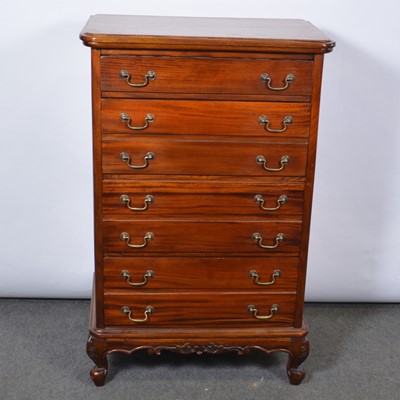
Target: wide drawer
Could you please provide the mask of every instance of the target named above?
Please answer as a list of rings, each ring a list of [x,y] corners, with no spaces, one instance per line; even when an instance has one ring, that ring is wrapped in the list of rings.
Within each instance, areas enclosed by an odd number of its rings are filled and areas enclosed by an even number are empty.
[[[158,217],[175,219],[177,216],[189,218],[199,217],[207,219],[214,219],[218,217],[228,217],[279,218],[283,217],[295,219],[301,219],[304,199],[304,184],[287,184],[277,183],[270,185],[247,182],[229,182],[213,181],[203,182],[183,181],[171,182],[158,180],[154,181],[110,180],[103,180],[102,212],[104,220],[126,220],[138,218]]]
[[[293,256],[299,253],[302,223],[298,222],[252,221],[238,221],[216,222],[174,220],[170,221],[148,220],[136,220],[138,221],[103,222],[103,244],[105,253],[127,253],[131,254],[154,253],[250,253],[254,256],[281,253],[289,253]]]
[[[310,104],[304,103],[260,102],[226,101],[155,100],[142,99],[138,100],[102,99],[101,104],[102,132],[107,133],[130,133],[134,136],[161,134],[165,135],[171,134],[228,135],[253,136],[264,137],[305,137],[309,136],[310,110]]]
[[[189,258],[185,257],[166,257],[104,257],[104,287],[105,291],[123,290],[127,293],[139,293],[157,290],[167,291],[172,289],[176,290],[209,289],[230,290],[234,289],[243,290],[258,290],[265,293],[274,292],[296,292],[299,263],[298,258],[240,258],[220,257],[216,258],[206,257]]]
[[[295,294],[273,294],[267,295],[251,291],[249,292],[230,292],[216,293],[212,292],[190,293],[142,293],[138,295],[122,295],[118,292],[106,294],[104,300],[105,324],[129,326],[136,329],[163,326],[175,327],[180,325],[223,326],[239,325],[253,327],[273,326],[277,323],[281,326],[288,326],[293,323],[295,308]],[[261,317],[272,316],[267,319],[259,319],[255,317],[255,313],[250,306],[254,306],[257,315]],[[275,304],[275,311],[270,311]],[[137,321],[131,321],[129,317]]]
[[[248,142],[205,140],[176,140],[141,138],[130,139],[125,136],[121,137],[115,137],[108,135],[103,138],[103,158],[102,163],[103,173],[134,174],[200,175],[273,176],[305,176],[307,155],[307,141],[303,141],[279,142],[254,141]]]
[[[198,57],[179,57],[147,56],[140,55],[136,56],[102,56],[101,61],[101,91],[115,92],[148,93],[188,93],[199,94],[204,93],[277,95],[290,96],[311,94],[312,73],[313,63],[309,61],[277,60],[265,59],[245,59]],[[268,74],[270,80],[268,83],[265,76],[261,77],[262,74]]]

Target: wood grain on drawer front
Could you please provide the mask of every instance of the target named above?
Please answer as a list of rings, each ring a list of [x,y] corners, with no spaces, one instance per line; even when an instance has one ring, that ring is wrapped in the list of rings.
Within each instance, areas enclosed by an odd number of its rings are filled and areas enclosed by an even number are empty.
[[[313,63],[309,61],[275,60],[267,59],[244,59],[200,57],[124,56],[102,56],[101,61],[101,90],[110,92],[117,91],[155,93],[195,93],[257,94],[290,96],[297,95],[311,95],[312,71]],[[130,83],[143,84],[148,71],[155,71],[155,80],[150,80],[145,87],[133,87],[128,85],[126,80],[120,78],[120,71],[126,71],[130,76]],[[295,78],[284,91],[272,91],[260,77],[262,73],[267,73],[273,81],[269,84],[273,87],[281,88],[286,85],[285,79],[288,74],[293,74]]]
[[[250,253],[254,255],[269,255],[283,252],[289,253],[293,256],[298,254],[299,250],[302,226],[300,222],[256,221],[241,221],[211,222],[178,220],[170,221],[148,220],[108,222],[103,223],[103,234],[104,252],[109,253],[126,253],[130,254],[153,253],[231,253]],[[253,233],[259,232],[262,236],[264,245],[276,245],[276,235],[282,233],[286,236],[275,249],[262,249],[252,237]],[[149,232],[153,233],[154,238],[148,241],[146,246],[142,248],[132,248],[120,238],[121,232],[128,232],[130,239],[130,243],[134,245],[143,244],[145,235]]]
[[[295,307],[295,294],[262,294],[258,291],[240,292],[224,292],[217,293],[213,292],[161,293],[143,293],[139,296],[131,295],[123,295],[118,292],[105,294],[105,325],[118,325],[131,326],[138,329],[154,326],[203,325],[227,325],[231,326],[235,324],[253,327],[272,326],[276,324],[288,326],[293,322]],[[141,323],[131,322],[126,314],[121,311],[122,306],[128,306],[132,312],[132,318],[139,319],[144,318],[144,309],[151,305],[154,309],[154,313],[150,315],[148,321]],[[270,315],[270,307],[275,304],[279,304],[279,310],[271,319],[263,320],[256,319],[248,310],[248,305],[254,305],[260,315]]]
[[[109,135],[103,139],[103,173],[134,174],[192,175],[263,176],[304,176],[306,171],[307,151],[307,145],[306,141],[279,142],[262,142],[250,141],[246,142],[201,140],[174,140],[145,138],[135,138],[131,140],[127,137],[119,138]],[[257,163],[257,158],[261,154],[267,161],[266,167],[276,169],[281,167],[282,157],[289,156],[290,162],[280,171],[268,171],[264,169],[262,164]],[[130,163],[135,166],[146,165],[145,158],[148,153],[153,153],[154,159],[148,161],[148,166],[141,169],[133,169],[129,167],[126,161],[121,160],[121,153],[127,153],[130,159]]]
[[[130,133],[136,137],[138,135],[148,137],[155,134],[180,134],[229,135],[271,137],[305,137],[309,136],[310,110],[310,104],[304,103],[221,101],[158,100],[136,100],[102,99],[102,131],[106,133]],[[271,133],[265,129],[265,125],[259,123],[259,116],[266,116],[270,123],[269,128],[277,130],[283,129],[283,122],[286,117],[291,117],[292,121],[283,133]],[[131,130],[126,122],[121,120],[121,113],[126,113],[130,118],[130,125],[136,127],[145,126],[145,119],[148,113],[154,115],[154,122],[149,122],[148,127],[142,130]]]
[[[285,184],[279,183],[269,186],[264,184],[247,182],[243,183],[221,182],[201,182],[185,181],[171,182],[159,180],[153,181],[107,180],[103,180],[103,220],[126,220],[138,218],[150,218],[155,217],[175,219],[179,214],[179,218],[190,218],[199,217],[209,219],[214,219],[218,217],[227,217],[280,218],[284,217],[301,218],[304,199],[304,184]],[[270,210],[261,210],[261,205],[265,208],[270,208]],[[260,195],[263,201],[257,201]]]
[[[221,257],[217,258],[201,257],[192,258],[186,257],[164,257],[105,257],[104,262],[104,287],[106,291],[124,290],[128,293],[141,293],[156,290],[175,290],[210,289],[229,290],[233,289],[244,290],[258,290],[264,293],[275,292],[296,292],[299,263],[298,258],[239,258]],[[126,277],[122,276],[122,271],[127,271],[129,275],[129,282],[136,284],[146,282],[141,286],[129,284]],[[258,284],[254,276],[249,273],[252,271],[257,271],[259,283],[271,283],[268,285]],[[145,278],[144,276],[148,270],[152,271],[151,277]]]

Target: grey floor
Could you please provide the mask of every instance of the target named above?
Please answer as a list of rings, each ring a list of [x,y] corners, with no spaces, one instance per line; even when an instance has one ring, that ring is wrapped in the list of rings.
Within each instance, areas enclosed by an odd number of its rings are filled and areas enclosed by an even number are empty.
[[[283,399],[288,400],[336,400],[349,399],[400,400],[400,304],[307,304],[305,311],[310,328],[311,354],[303,365],[308,375],[300,386],[289,386],[285,373],[286,356],[282,354],[267,356],[256,352],[244,357],[235,354],[188,356],[166,353],[159,356],[149,356],[145,353],[137,353],[131,356],[117,354],[109,356],[110,370],[106,385],[102,388],[96,388],[87,374],[93,363],[85,354],[89,302],[85,300],[44,300],[0,299],[0,400],[48,400],[79,399],[195,400],[199,399],[234,400],[258,399],[271,400]]]

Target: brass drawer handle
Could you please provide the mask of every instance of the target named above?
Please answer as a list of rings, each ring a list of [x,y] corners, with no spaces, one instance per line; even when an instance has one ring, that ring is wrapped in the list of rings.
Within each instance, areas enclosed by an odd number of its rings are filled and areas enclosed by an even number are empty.
[[[123,193],[120,197],[120,201],[125,204],[129,210],[136,211],[143,211],[147,209],[149,204],[152,204],[154,200],[154,197],[151,195],[146,195],[144,199],[144,206],[142,207],[133,207],[130,205],[131,201],[128,195],[124,194]]]
[[[128,316],[129,320],[135,323],[141,323],[145,322],[149,320],[149,315],[154,313],[155,311],[154,307],[150,306],[147,306],[144,311],[144,313],[145,317],[142,319],[136,319],[132,317],[132,310],[127,306],[122,306],[121,309],[122,313],[127,314],[128,314]]]
[[[288,197],[285,195],[281,195],[277,200],[277,205],[278,206],[269,208],[264,206],[265,201],[262,195],[258,194],[254,196],[254,201],[257,203],[259,203],[260,208],[265,211],[273,211],[278,210],[281,206],[282,205],[287,203],[288,201]]]
[[[255,242],[256,241],[259,246],[260,247],[264,249],[274,249],[278,247],[280,243],[284,240],[285,236],[283,233],[278,233],[275,238],[275,245],[265,245],[262,243],[263,239],[261,234],[257,232],[255,232],[254,234],[253,232],[252,238]]]
[[[128,152],[123,152],[121,153],[120,154],[120,160],[127,163],[128,166],[133,169],[141,169],[145,168],[149,165],[149,161],[150,161],[154,160],[155,156],[154,153],[150,152],[147,153],[144,158],[145,163],[143,165],[137,166],[131,164],[131,158]]]
[[[255,318],[263,320],[271,319],[273,316],[279,312],[279,305],[277,304],[273,304],[270,309],[270,314],[266,315],[258,315],[258,311],[256,307],[253,305],[248,305],[247,309],[249,313],[252,313]]]
[[[273,284],[276,282],[276,278],[280,277],[281,276],[281,272],[279,269],[275,269],[271,275],[271,280],[268,282],[260,282],[259,280],[259,276],[256,270],[251,270],[249,273],[249,277],[253,279],[256,284],[263,286],[268,286]]]
[[[120,274],[122,278],[123,279],[131,286],[137,287],[138,286],[142,286],[147,284],[149,279],[150,278],[154,277],[154,272],[151,270],[147,270],[143,276],[143,281],[141,282],[131,282],[130,280],[131,276],[128,270],[122,270]]]
[[[132,130],[142,130],[146,129],[149,125],[149,123],[151,123],[155,121],[155,117],[153,114],[149,113],[146,115],[145,120],[145,124],[142,126],[136,127],[138,126],[132,126],[131,123],[131,119],[128,113],[122,112],[120,115],[120,120],[125,123],[126,123],[127,127]]]
[[[275,91],[281,91],[287,89],[291,83],[295,80],[295,75],[293,74],[288,74],[284,80],[285,84],[284,86],[280,87],[275,87],[271,86],[272,81],[268,74],[269,73],[263,73],[260,75],[260,79],[267,84],[268,89]]]
[[[284,169],[286,165],[290,162],[290,157],[286,155],[282,156],[280,162],[280,168],[272,168],[265,166],[267,165],[267,161],[265,157],[262,155],[258,155],[256,158],[256,163],[262,165],[263,168],[268,171],[273,172],[278,172]]]
[[[282,128],[280,129],[274,129],[270,128],[270,121],[269,121],[267,116],[263,115],[262,115],[258,118],[258,122],[260,125],[264,125],[264,129],[272,133],[281,133],[285,131],[289,125],[293,123],[293,117],[291,116],[285,116],[282,122]]]
[[[127,84],[132,87],[143,87],[147,86],[150,80],[155,80],[156,78],[156,73],[153,71],[148,71],[145,76],[145,80],[144,83],[130,83],[131,77],[127,70],[121,70],[119,73],[120,78],[126,81]]]
[[[132,248],[143,248],[147,246],[148,242],[154,239],[154,234],[151,232],[147,232],[143,238],[144,242],[141,244],[131,244],[130,241],[130,237],[129,233],[125,232],[122,232],[120,235],[120,239],[125,242],[126,242],[127,245]]]

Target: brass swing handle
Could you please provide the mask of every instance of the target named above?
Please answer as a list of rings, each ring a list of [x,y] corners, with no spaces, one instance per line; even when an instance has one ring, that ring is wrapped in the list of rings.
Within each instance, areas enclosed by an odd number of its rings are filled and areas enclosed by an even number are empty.
[[[264,206],[265,201],[262,195],[258,194],[254,196],[254,201],[259,204],[261,209],[267,211],[273,211],[278,210],[281,206],[282,205],[287,203],[288,201],[288,197],[285,195],[281,195],[277,200],[277,205],[278,206],[269,208]]]
[[[293,74],[288,74],[284,80],[285,84],[284,86],[280,87],[275,87],[271,86],[272,80],[268,74],[269,73],[263,73],[260,75],[260,79],[267,84],[268,89],[275,91],[282,91],[288,88],[293,81],[295,80],[295,75]]]
[[[273,245],[265,245],[261,242],[263,242],[263,238],[261,234],[257,232],[256,232],[252,234],[252,238],[255,242],[256,241],[259,246],[260,247],[264,249],[274,249],[278,247],[280,243],[284,240],[285,236],[283,233],[278,233],[275,238],[275,244]]]
[[[277,304],[273,304],[270,309],[270,313],[267,315],[259,315],[258,312],[257,308],[253,305],[248,305],[247,310],[248,312],[253,314],[253,317],[258,319],[265,320],[270,319],[276,314],[279,312],[279,305]]]
[[[268,286],[273,284],[276,282],[276,278],[280,277],[281,276],[281,272],[279,269],[275,269],[271,275],[271,280],[268,282],[260,282],[259,280],[259,276],[256,270],[253,270],[249,271],[249,277],[253,279],[256,284],[263,286]]]
[[[127,84],[132,87],[143,87],[147,86],[150,80],[155,80],[156,78],[156,73],[153,71],[148,71],[145,76],[145,80],[144,83],[132,83],[130,74],[125,70],[121,70],[119,73],[120,78],[126,81]]]
[[[141,282],[131,282],[130,278],[131,278],[130,272],[126,270],[122,270],[120,274],[122,278],[123,279],[131,286],[137,287],[138,286],[142,286],[148,283],[149,278],[155,277],[154,276],[154,272],[151,270],[147,270],[143,276],[143,281]]]
[[[125,242],[126,242],[127,245],[132,248],[143,248],[147,246],[148,242],[154,239],[154,234],[151,232],[147,232],[143,238],[143,243],[141,244],[131,244],[130,241],[130,237],[129,233],[125,232],[122,232],[120,235],[120,239]]]
[[[141,323],[145,322],[149,320],[149,315],[154,313],[155,311],[154,307],[150,306],[147,306],[144,311],[144,313],[145,317],[142,319],[136,319],[132,317],[132,310],[127,306],[122,306],[121,309],[122,313],[127,314],[128,314],[128,316],[129,320],[135,323]]]
[[[129,129],[134,130],[142,130],[146,129],[149,125],[149,123],[153,123],[155,121],[155,117],[154,114],[148,113],[145,118],[145,124],[142,126],[135,126],[131,125],[131,119],[128,113],[124,112],[123,111],[120,115],[120,120],[126,124]]]
[[[280,129],[276,129],[270,128],[270,122],[267,116],[263,115],[262,115],[258,118],[258,122],[260,125],[264,125],[264,129],[272,133],[281,133],[285,131],[289,125],[293,123],[293,117],[291,116],[285,116],[282,122],[282,128]]]
[[[280,162],[280,167],[278,168],[271,168],[266,166],[267,164],[267,159],[262,155],[258,155],[256,158],[256,163],[262,165],[263,168],[268,171],[273,172],[278,172],[284,169],[286,165],[290,162],[290,157],[286,155],[282,156]]]
[[[132,164],[131,163],[131,158],[128,152],[123,152],[121,153],[120,154],[120,160],[127,163],[128,166],[133,169],[141,169],[145,168],[149,165],[149,161],[150,161],[154,160],[155,156],[154,153],[150,152],[147,153],[144,158],[145,163],[142,165],[136,166]]]
[[[120,201],[125,204],[129,210],[136,211],[143,211],[147,209],[149,204],[152,204],[154,200],[154,197],[151,195],[146,195],[144,199],[144,206],[142,207],[132,207],[131,204],[131,200],[128,195],[124,194],[123,193],[120,197]]]

